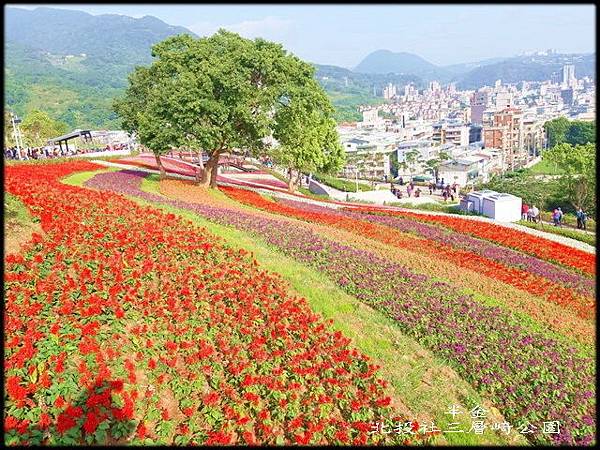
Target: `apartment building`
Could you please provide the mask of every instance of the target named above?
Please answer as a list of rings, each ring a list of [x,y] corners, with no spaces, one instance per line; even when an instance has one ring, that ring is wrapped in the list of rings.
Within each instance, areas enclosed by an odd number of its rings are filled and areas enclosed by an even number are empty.
[[[460,146],[464,146],[469,144],[469,127],[460,121],[446,121],[433,124],[433,129],[432,138],[435,143],[442,144],[451,143]]]
[[[529,154],[524,145],[524,138],[523,115],[522,110],[515,108],[506,108],[494,114],[492,126],[485,126],[483,130],[484,146],[487,148],[497,148],[502,150],[504,154],[504,162],[506,170],[513,170],[521,167],[526,164],[529,158]]]

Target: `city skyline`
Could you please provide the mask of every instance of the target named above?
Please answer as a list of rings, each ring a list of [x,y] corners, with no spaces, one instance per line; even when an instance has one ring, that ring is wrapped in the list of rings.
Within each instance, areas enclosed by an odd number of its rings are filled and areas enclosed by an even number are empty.
[[[367,54],[379,49],[416,54],[436,65],[468,63],[495,57],[509,57],[528,52],[553,49],[561,53],[595,53],[595,5],[413,5],[234,5],[140,5],[16,4],[7,6],[30,9],[46,7],[84,11],[94,15],[107,14],[120,14],[135,17],[154,16],[171,25],[184,26],[200,36],[212,34],[221,27],[250,38],[261,37],[281,43],[298,56],[316,63],[336,65],[353,69]]]

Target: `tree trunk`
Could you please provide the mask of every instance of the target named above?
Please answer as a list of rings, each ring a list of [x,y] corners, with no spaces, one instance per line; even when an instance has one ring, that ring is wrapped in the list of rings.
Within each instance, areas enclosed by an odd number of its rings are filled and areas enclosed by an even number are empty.
[[[288,177],[288,191],[291,193],[295,192],[294,191],[293,171],[290,167]]]
[[[216,181],[217,177],[217,170],[220,154],[221,153],[217,151],[211,155],[209,159],[206,164],[202,173],[201,183],[204,187],[208,187],[215,188],[217,185]]]
[[[166,178],[166,172],[164,167],[160,158],[160,155],[156,153],[154,153],[157,164],[160,172],[159,179],[162,180]]]
[[[203,154],[202,150],[199,150],[198,153],[198,163],[200,167],[201,170],[204,170],[203,155],[201,154]]]
[[[214,165],[214,166],[211,171],[210,178],[210,187],[214,189],[218,188],[217,187],[218,164],[219,159],[219,155],[217,155]]]

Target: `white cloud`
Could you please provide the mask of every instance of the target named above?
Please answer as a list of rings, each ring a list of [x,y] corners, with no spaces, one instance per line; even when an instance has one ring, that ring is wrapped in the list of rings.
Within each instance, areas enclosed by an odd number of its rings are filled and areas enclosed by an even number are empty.
[[[190,30],[201,36],[211,35],[220,28],[224,28],[228,30],[239,34],[244,37],[252,39],[258,37],[274,39],[281,38],[285,35],[290,28],[292,21],[288,19],[285,19],[273,16],[269,16],[258,20],[246,20],[239,23],[224,25],[217,25],[210,22],[201,22],[188,26]]]
[[[219,26],[207,21],[202,21],[204,22],[199,22],[185,27],[200,36],[207,36],[211,35],[218,30]]]
[[[291,20],[279,18],[272,16],[268,16],[263,19],[252,21],[244,21],[238,24],[232,25],[225,27],[231,31],[236,32],[245,37],[250,38],[262,37],[285,34],[291,25]]]

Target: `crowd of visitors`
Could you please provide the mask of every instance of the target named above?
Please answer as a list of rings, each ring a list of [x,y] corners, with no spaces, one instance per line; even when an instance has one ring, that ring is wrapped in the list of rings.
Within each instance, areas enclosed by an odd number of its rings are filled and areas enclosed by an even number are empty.
[[[19,160],[44,159],[66,157],[89,153],[118,150],[122,150],[127,148],[127,143],[123,144],[107,145],[105,147],[91,148],[69,148],[67,151],[66,147],[61,148],[57,146],[34,147],[30,147],[18,149],[15,147],[9,148],[5,148],[4,153],[5,159]]]
[[[523,202],[522,209],[522,219],[530,222],[537,223],[541,222],[541,217],[540,210],[534,205],[530,206]],[[561,227],[564,225],[564,214],[561,207],[556,207],[551,214],[551,219],[554,226]],[[586,230],[586,226],[587,216],[580,206],[576,212],[577,224],[577,228],[580,229]]]
[[[451,185],[444,182],[443,178],[440,180],[436,178],[436,182],[432,182],[428,184],[429,194],[434,195],[437,190],[441,191],[441,195],[445,202],[449,199],[452,201],[459,197],[459,185],[455,183]],[[422,192],[420,187],[416,186],[412,180],[406,184],[406,194],[410,197],[420,197]],[[402,198],[403,195],[401,190],[397,188],[394,183],[390,183],[390,191],[398,198]],[[398,182],[400,186],[404,186],[404,180],[400,176]]]

